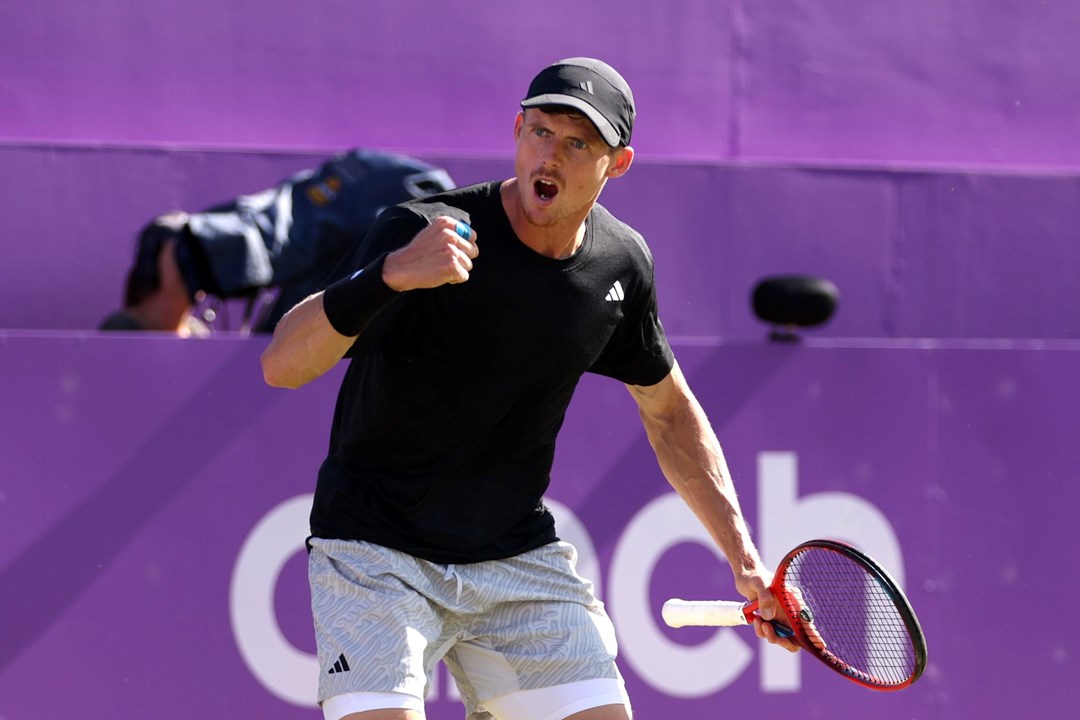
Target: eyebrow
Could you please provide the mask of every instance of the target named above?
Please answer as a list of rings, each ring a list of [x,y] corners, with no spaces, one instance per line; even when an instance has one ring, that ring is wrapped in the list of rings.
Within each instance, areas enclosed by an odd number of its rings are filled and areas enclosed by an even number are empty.
[[[568,137],[573,140],[579,140],[590,147],[598,144],[604,144],[603,138],[600,136],[599,132],[587,117],[579,113],[547,113],[541,111],[534,115],[532,120],[526,120],[526,124],[532,127],[542,127],[550,131],[554,131],[550,123],[542,120],[555,115],[562,115],[568,117],[576,127],[578,134],[569,134]]]

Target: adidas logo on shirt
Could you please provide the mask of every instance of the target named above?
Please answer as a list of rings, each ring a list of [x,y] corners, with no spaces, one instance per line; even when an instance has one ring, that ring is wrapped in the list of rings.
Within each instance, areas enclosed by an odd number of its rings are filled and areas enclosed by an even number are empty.
[[[606,301],[613,302],[622,301],[625,297],[623,289],[620,282],[616,281],[606,295]]]

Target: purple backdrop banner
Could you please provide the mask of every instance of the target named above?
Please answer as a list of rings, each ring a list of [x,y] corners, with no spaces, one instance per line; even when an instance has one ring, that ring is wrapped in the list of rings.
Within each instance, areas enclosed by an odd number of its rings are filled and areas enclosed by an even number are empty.
[[[606,378],[586,378],[566,420],[550,495],[564,537],[579,544],[582,572],[595,580],[619,630],[622,662],[639,718],[778,715],[902,718],[1027,718],[1034,704],[1047,715],[1068,716],[1079,702],[1076,624],[1057,618],[1056,604],[1080,591],[1072,568],[1080,548],[1072,517],[1080,499],[1074,474],[1080,460],[1075,414],[1080,402],[1077,343],[853,344],[820,341],[794,345],[679,345],[678,355],[724,443],[755,537],[770,563],[799,540],[822,535],[855,541],[888,566],[907,589],[928,636],[931,661],[922,680],[906,692],[885,694],[862,690],[809,660],[759,646],[748,630],[664,629],[658,616],[665,597],[729,597],[734,592],[728,571],[662,479],[626,391]],[[320,717],[310,703],[316,677],[302,546],[314,472],[324,450],[339,370],[298,392],[268,389],[257,368],[263,341],[220,337],[200,342],[145,337],[8,333],[0,335],[0,419],[0,718],[121,717]],[[440,669],[428,711],[432,720],[461,717],[454,689]]]
[[[679,0],[670,3],[552,0],[539,12],[532,6],[493,0],[277,0],[96,2],[38,0],[0,3],[0,138],[24,141],[92,142],[237,147],[339,148],[361,143],[419,153],[464,153],[473,156],[501,152],[509,135],[499,108],[515,107],[535,70],[561,57],[591,55],[606,58],[631,81],[640,110],[634,144],[649,155],[686,158],[894,163],[1002,164],[1076,167],[1079,163],[1080,70],[1074,41],[1080,30],[1080,5],[1059,0],[911,0],[901,3],[854,3],[850,0]]]
[[[604,193],[604,201],[647,235],[657,257],[666,318],[675,336],[756,340],[763,332],[746,310],[752,285],[763,275],[790,272],[824,274],[842,290],[841,312],[822,334],[831,337],[949,337],[1080,338],[1080,245],[1074,241],[1080,218],[1079,70],[1074,40],[1080,33],[1080,3],[1019,0],[917,0],[853,5],[853,0],[685,0],[664,4],[552,0],[543,10],[496,0],[322,0],[313,4],[279,0],[98,2],[43,0],[0,5],[0,328],[89,329],[119,304],[137,228],[169,209],[196,210],[264,187],[353,145],[397,150],[445,165],[461,184],[509,175],[513,115],[535,69],[563,56],[590,54],[607,58],[629,78],[637,99],[636,168]]]
[[[1080,260],[1080,177],[733,166],[657,162],[644,155],[626,176],[608,184],[601,202],[644,234],[655,256],[662,313],[672,336],[745,340],[761,338],[766,329],[750,313],[750,292],[761,277],[783,273],[811,273],[831,279],[841,290],[840,312],[817,335],[833,337],[949,337],[1080,338],[1080,283],[1075,282]],[[324,157],[312,154],[107,149],[0,147],[0,206],[10,206],[0,238],[0,328],[90,329],[119,304],[138,229],[154,215],[173,208],[195,209],[268,187],[299,169],[316,166]],[[509,159],[425,158],[447,168],[460,185],[507,177],[513,172]],[[514,109],[506,108],[507,149]],[[235,316],[219,324],[236,329],[240,323]]]

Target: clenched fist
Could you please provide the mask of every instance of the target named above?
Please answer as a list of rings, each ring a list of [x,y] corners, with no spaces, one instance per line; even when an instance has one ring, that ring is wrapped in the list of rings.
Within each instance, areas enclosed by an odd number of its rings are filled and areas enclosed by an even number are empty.
[[[405,246],[389,254],[383,265],[383,281],[392,289],[401,292],[414,289],[433,288],[449,283],[453,284],[467,282],[473,263],[479,252],[476,242],[476,233],[466,224],[447,216],[439,216],[426,228],[419,233]]]

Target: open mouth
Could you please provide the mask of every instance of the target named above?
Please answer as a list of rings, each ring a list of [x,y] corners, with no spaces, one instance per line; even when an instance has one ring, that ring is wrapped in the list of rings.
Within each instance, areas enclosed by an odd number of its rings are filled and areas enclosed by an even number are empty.
[[[558,186],[548,180],[539,179],[534,182],[534,192],[539,199],[544,202],[548,202],[554,198],[559,192]]]

